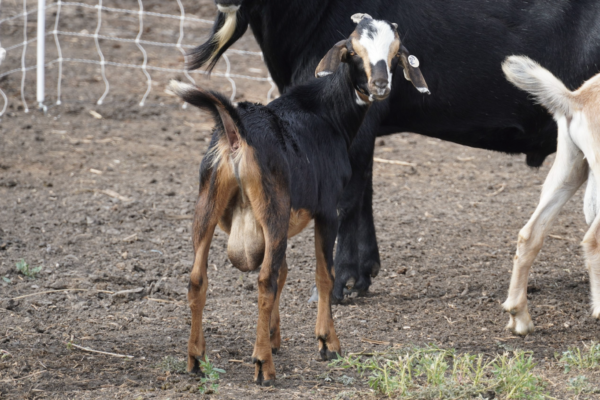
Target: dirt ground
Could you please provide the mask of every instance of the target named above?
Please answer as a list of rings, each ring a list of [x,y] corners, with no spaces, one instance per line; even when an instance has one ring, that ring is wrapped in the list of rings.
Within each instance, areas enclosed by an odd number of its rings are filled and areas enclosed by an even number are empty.
[[[198,167],[208,144],[211,123],[205,114],[181,106],[161,92],[167,82],[177,74],[155,73],[153,91],[145,108],[136,105],[145,89],[141,71],[108,69],[112,89],[103,106],[93,105],[104,89],[97,65],[66,65],[64,73],[70,85],[63,105],[50,107],[47,116],[36,110],[25,115],[18,103],[20,74],[10,75],[0,82],[10,99],[7,115],[0,121],[0,349],[11,354],[0,361],[0,398],[195,398],[198,378],[185,374],[167,373],[157,366],[167,357],[185,360],[190,314],[185,300],[191,264],[191,217],[198,188]],[[493,355],[516,348],[533,351],[542,368],[550,368],[554,353],[598,338],[598,324],[589,313],[589,281],[578,246],[585,230],[581,192],[565,207],[534,266],[529,288],[530,308],[537,330],[526,338],[514,337],[503,329],[508,319],[499,306],[507,292],[517,234],[535,208],[552,157],[538,170],[527,168],[522,157],[468,148],[406,132],[378,139],[376,157],[413,163],[415,167],[376,163],[374,171],[374,212],[383,266],[367,297],[351,297],[346,304],[333,307],[336,328],[345,353],[383,349],[372,341],[422,345],[431,343],[461,351]],[[278,377],[274,389],[254,386],[251,359],[257,313],[256,273],[244,274],[234,269],[226,258],[226,235],[217,231],[209,258],[209,293],[204,318],[207,351],[214,365],[227,371],[221,377],[216,398],[331,398],[347,392],[369,393],[364,382],[349,387],[323,378],[342,375],[318,360],[314,329],[316,306],[307,304],[315,266],[313,231],[311,226],[288,243],[289,277],[281,299],[282,350],[274,357]],[[263,101],[270,86],[267,82],[238,81],[238,100]],[[25,278],[14,266],[21,260],[41,269],[36,279]],[[267,69],[245,56],[231,64],[246,75],[250,68]],[[81,351],[68,343],[133,357],[129,359]],[[213,77],[210,86],[231,94],[228,80]],[[236,48],[257,50],[249,34]],[[215,13],[205,0],[196,15]],[[117,57],[125,49],[112,46],[106,53]],[[160,49],[151,49],[150,57],[158,57]],[[550,390],[561,399],[560,389]],[[78,18],[65,23],[82,24]],[[130,82],[141,84],[133,91]],[[173,65],[181,61],[174,54]]]

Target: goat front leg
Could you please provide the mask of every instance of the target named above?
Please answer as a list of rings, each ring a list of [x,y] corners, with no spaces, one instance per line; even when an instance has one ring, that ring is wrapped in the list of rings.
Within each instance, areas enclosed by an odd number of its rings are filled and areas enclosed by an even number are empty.
[[[334,279],[333,249],[336,236],[337,225],[337,221],[335,217],[317,217],[315,220],[315,244],[317,265],[316,270],[316,283],[319,297],[318,302],[318,311],[315,332],[317,338],[319,342],[319,351],[323,361],[334,359],[339,357],[341,353],[341,346],[334,327],[331,308]]]
[[[286,259],[284,259],[282,264],[279,270],[279,275],[277,283],[277,291],[271,316],[270,323],[270,336],[271,348],[272,354],[277,354],[280,348],[281,343],[280,322],[280,315],[279,311],[280,299],[282,291],[286,281],[288,269]]]
[[[555,161],[544,183],[539,203],[529,222],[520,230],[507,301],[503,302],[503,308],[511,315],[507,328],[516,335],[526,335],[533,332],[534,326],[527,308],[527,286],[530,269],[533,262],[541,248],[545,237],[563,205],[567,202],[586,179],[588,169],[582,154],[565,132],[559,129],[559,136],[557,153]]]

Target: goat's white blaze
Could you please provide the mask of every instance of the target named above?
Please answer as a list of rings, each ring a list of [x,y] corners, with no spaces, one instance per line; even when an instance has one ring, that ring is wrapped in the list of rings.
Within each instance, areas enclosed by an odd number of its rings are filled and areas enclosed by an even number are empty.
[[[371,65],[375,65],[382,60],[385,62],[388,75],[388,79],[391,85],[391,79],[389,62],[390,50],[392,44],[396,39],[395,32],[389,24],[385,22],[377,20],[370,20],[370,26],[374,28],[375,32],[364,29],[358,42],[363,46],[367,53]]]

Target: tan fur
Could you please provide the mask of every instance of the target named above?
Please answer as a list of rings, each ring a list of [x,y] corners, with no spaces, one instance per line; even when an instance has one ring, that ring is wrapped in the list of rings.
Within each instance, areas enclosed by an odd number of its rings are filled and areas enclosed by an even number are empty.
[[[531,267],[543,244],[544,239],[563,206],[587,179],[594,179],[595,186],[600,186],[597,180],[600,175],[600,74],[590,79],[574,92],[569,91],[560,80],[531,59],[521,56],[509,56],[502,65],[508,80],[520,88],[535,96],[537,101],[551,111],[558,126],[557,153],[553,164],[543,186],[538,206],[525,226],[520,231],[507,300],[503,303],[503,307],[510,315],[507,328],[516,334],[527,335],[535,329],[527,305],[527,283]],[[592,221],[582,243],[590,278],[593,318],[600,318],[600,216],[594,208],[591,212]]]
[[[225,22],[219,31],[214,34],[213,40],[217,45],[210,58],[209,63],[212,62],[215,57],[219,51],[229,40],[232,36],[235,31],[236,26],[237,22],[237,12],[231,12],[226,15]]]
[[[360,42],[360,35],[355,31],[350,35],[350,39],[352,43],[352,47],[354,51],[363,61],[364,68],[366,76],[367,76],[368,82],[371,82],[372,76],[371,65],[369,57],[367,52],[363,45]]]
[[[217,169],[217,189],[211,194],[208,187],[201,187],[195,211],[193,234],[194,252],[194,262],[190,277],[190,284],[188,292],[188,300],[192,316],[190,335],[188,343],[188,370],[192,370],[197,358],[205,357],[205,341],[202,328],[202,318],[203,310],[206,300],[206,293],[208,286],[207,267],[208,253],[216,225],[219,217],[223,212],[235,190],[235,181],[231,170],[226,167]],[[213,212],[209,214],[205,212],[214,206]]]
[[[315,334],[319,342],[319,349],[322,353],[324,349],[341,354],[341,346],[335,330],[331,310],[331,301],[330,297],[334,282],[334,278],[328,271],[328,267],[324,252],[323,242],[318,227],[315,227],[315,246],[317,263],[316,274],[316,283],[319,295],[318,305],[317,320],[315,328]]]
[[[309,211],[305,209],[301,209],[297,210],[292,209],[290,215],[290,219],[288,233],[288,238],[292,237],[298,234],[303,231],[312,219],[312,216]]]
[[[395,32],[395,37],[396,39],[390,48],[390,50],[388,54],[388,65],[390,66],[392,65],[392,61],[394,57],[398,56],[399,51],[401,42],[399,36],[397,32]]]

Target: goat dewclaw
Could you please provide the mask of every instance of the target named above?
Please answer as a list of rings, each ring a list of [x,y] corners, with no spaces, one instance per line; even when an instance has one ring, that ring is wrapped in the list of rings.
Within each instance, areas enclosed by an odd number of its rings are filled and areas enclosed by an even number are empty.
[[[599,244],[600,222],[600,202],[598,202],[598,189],[600,185],[596,177],[600,177],[600,161],[597,156],[600,146],[600,73],[588,80],[577,90],[572,92],[557,78],[550,72],[528,57],[522,56],[510,56],[504,61],[502,68],[508,80],[519,88],[529,93],[552,114],[558,126],[558,142],[556,158],[544,183],[539,203],[531,218],[519,233],[517,248],[507,301],[503,302],[503,307],[510,315],[507,329],[518,335],[526,335],[534,331],[534,325],[527,308],[527,283],[532,264],[542,247],[543,242],[563,206],[587,179],[587,185],[584,200],[584,210],[586,221],[590,227],[584,237],[582,244],[589,273],[592,299],[592,316],[600,320],[600,249]]]
[[[392,76],[398,64],[420,92],[427,92],[427,85],[414,61],[410,62],[408,50],[402,45],[394,23],[372,19],[368,14],[356,14],[352,18],[357,25],[350,37],[335,44],[322,59],[314,73],[321,78],[290,89],[278,99],[266,105],[243,102],[236,107],[221,94],[178,82],[172,81],[168,89],[185,101],[210,113],[217,124],[208,151],[201,164],[199,197],[195,209],[193,228],[194,262],[189,284],[188,297],[192,315],[191,331],[188,346],[188,370],[201,373],[198,359],[206,358],[206,347],[202,327],[202,313],[206,301],[208,252],[217,223],[229,236],[227,253],[233,265],[243,271],[260,269],[258,280],[258,315],[256,341],[252,358],[255,365],[254,382],[264,385],[272,385],[276,375],[272,355],[281,347],[279,300],[287,275],[286,251],[288,238],[300,233],[313,218],[315,222],[316,284],[319,297],[315,332],[321,358],[325,360],[336,358],[342,352],[332,318],[331,305],[334,286],[333,271],[333,249],[338,227],[337,205],[343,190],[352,174],[348,150],[372,102],[386,99],[390,94]]]

